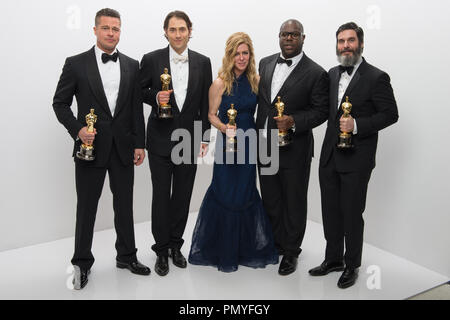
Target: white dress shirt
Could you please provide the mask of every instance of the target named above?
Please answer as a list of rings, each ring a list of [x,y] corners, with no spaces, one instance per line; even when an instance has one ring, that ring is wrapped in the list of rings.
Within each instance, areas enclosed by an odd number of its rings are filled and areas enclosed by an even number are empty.
[[[302,58],[304,54],[302,51],[300,54],[294,57],[285,60],[292,60],[292,64],[289,66],[285,63],[277,63],[273,74],[271,88],[271,101],[273,101],[283,85],[286,80],[298,64]],[[281,58],[285,59],[282,54],[280,54]],[[282,98],[283,101],[283,97]]]
[[[338,88],[337,106],[338,110],[341,106],[341,102],[348,87],[357,70],[361,64],[363,60],[362,57],[360,57],[353,70],[351,75],[350,76],[347,72],[343,72],[341,75]],[[356,119],[354,119],[354,127],[353,134],[357,134],[357,128]]]
[[[188,48],[186,48],[180,56],[169,44],[169,55],[172,85],[175,99],[178,107],[181,113],[186,97],[188,85],[189,73]]]
[[[181,113],[187,94],[189,75],[189,67],[188,48],[186,48],[180,56],[169,44],[169,53],[170,69],[172,85],[174,95],[178,108]],[[159,107],[159,101],[157,95],[157,103]],[[204,144],[208,144],[208,142],[201,141]]]
[[[274,100],[285,82],[289,76],[301,60],[304,54],[302,51],[301,53],[294,57],[285,60],[292,60],[292,64],[289,66],[285,63],[277,63],[273,74],[271,86],[271,101],[275,101]],[[264,137],[267,138],[267,132],[268,118],[267,116],[265,123],[263,134]],[[281,52],[280,55],[284,60],[284,58]],[[283,100],[283,97],[280,98]]]
[[[103,63],[101,56],[105,52],[96,45],[95,48],[95,53],[98,67],[108,105],[110,109],[113,116],[115,111],[119,90],[121,77],[120,68],[120,59],[117,60],[117,62],[109,61],[107,63]],[[113,53],[117,52],[116,48]]]

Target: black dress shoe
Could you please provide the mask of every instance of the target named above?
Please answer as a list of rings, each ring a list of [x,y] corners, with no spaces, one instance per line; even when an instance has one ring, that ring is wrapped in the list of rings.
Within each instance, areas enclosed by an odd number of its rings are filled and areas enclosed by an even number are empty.
[[[173,264],[178,267],[181,268],[186,268],[187,264],[186,260],[182,253],[181,253],[180,249],[171,249],[170,251],[170,255],[173,261]]]
[[[335,271],[343,271],[344,269],[344,264],[341,260],[341,262],[324,261],[321,265],[317,267],[310,270],[309,269],[309,274],[312,276],[323,276]]]
[[[79,266],[75,265],[74,266],[74,277],[72,281],[75,290],[80,290],[84,288],[88,282],[88,276],[90,273],[90,269],[86,270],[80,268]]]
[[[297,262],[298,258],[293,256],[288,256],[284,255],[282,259],[279,268],[278,273],[281,275],[288,275],[292,273],[296,270],[297,266]]]
[[[150,268],[149,268],[142,264],[138,261],[137,260],[132,262],[122,262],[118,260],[116,260],[116,266],[121,269],[127,269],[131,271],[132,273],[140,275],[148,275],[151,273]]]
[[[353,285],[356,281],[358,277],[358,269],[350,268],[345,268],[344,272],[343,273],[339,279],[338,284],[337,284],[339,288],[344,289],[349,287]]]
[[[167,256],[158,256],[156,262],[155,267],[155,271],[158,275],[163,276],[167,275],[169,271],[168,258]]]

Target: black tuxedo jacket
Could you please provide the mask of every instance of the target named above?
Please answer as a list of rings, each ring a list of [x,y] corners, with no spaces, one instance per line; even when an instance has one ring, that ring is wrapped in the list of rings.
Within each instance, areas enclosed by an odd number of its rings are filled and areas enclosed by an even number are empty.
[[[313,155],[313,138],[312,129],[321,124],[327,119],[329,106],[328,97],[329,94],[328,89],[329,82],[327,72],[320,66],[304,54],[302,58],[285,82],[277,95],[281,97],[281,101],[285,104],[284,114],[293,116],[295,123],[295,132],[293,132],[293,141],[290,145],[279,148],[280,156],[280,167],[285,167],[290,168],[298,166],[299,161],[310,161]],[[279,54],[275,54],[261,60],[259,67],[260,78],[258,100],[258,108],[256,124],[257,129],[263,129],[268,115],[268,129],[277,129],[276,123],[273,117],[278,116],[274,105],[277,99],[271,100],[271,87],[273,75]]]
[[[53,101],[53,107],[58,119],[66,128],[75,141],[73,155],[78,151],[82,142],[77,138],[79,130],[86,125],[85,117],[93,107],[97,116],[97,121],[94,126],[97,132],[94,142],[96,157],[95,161],[85,163],[90,166],[101,167],[106,166],[114,142],[123,165],[132,165],[134,157],[134,148],[144,148],[145,142],[145,126],[141,93],[139,82],[139,62],[134,60],[119,52],[120,69],[121,77],[118,97],[114,115],[112,115],[106,98],[95,55],[95,46],[91,50],[72,57],[67,58],[57,86]],[[75,95],[78,108],[77,117],[75,117],[70,107]]]
[[[203,138],[204,133],[211,127],[208,118],[208,111],[209,107],[208,98],[208,93],[212,80],[211,62],[209,58],[191,50],[188,50],[189,68],[189,73],[187,93],[183,107],[181,109],[177,106],[174,94],[171,95],[169,104],[172,105],[173,119],[158,119],[158,105],[156,99],[157,93],[162,90],[162,84],[159,77],[164,73],[164,68],[168,69],[170,75],[169,46],[165,48],[157,50],[144,55],[141,62],[140,78],[142,90],[143,101],[153,107],[148,120],[147,133],[147,149],[153,153],[164,156],[170,156],[172,148],[178,141],[172,142],[171,137],[173,130],[180,128],[186,129],[191,133],[192,150],[191,158],[195,159],[199,153],[201,141],[209,141],[209,136]],[[194,121],[198,120],[202,121],[202,126],[201,137],[194,137]],[[171,81],[169,89],[173,89]]]
[[[345,97],[349,96],[349,101],[352,105],[351,115],[355,119],[357,126],[357,134],[352,137],[354,148],[350,150],[335,150],[340,131],[339,126],[339,120],[342,114],[342,108],[337,105],[339,82],[340,78],[339,67],[334,67],[329,71],[330,83],[330,100],[328,125],[321,153],[320,166],[325,166],[333,154],[337,171],[346,172],[365,170],[372,170],[375,166],[375,158],[378,136],[378,131],[398,121],[398,110],[388,74],[367,63],[364,59],[352,79],[339,106],[345,101]]]

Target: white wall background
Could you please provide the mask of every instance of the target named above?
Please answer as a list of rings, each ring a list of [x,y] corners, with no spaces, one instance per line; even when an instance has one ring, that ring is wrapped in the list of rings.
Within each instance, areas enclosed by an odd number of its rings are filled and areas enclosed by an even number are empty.
[[[195,25],[190,47],[210,57],[216,75],[222,59],[225,41],[230,34],[237,31],[247,32],[253,39],[258,62],[262,57],[279,51],[277,35],[281,23],[290,18],[297,18],[304,24],[306,35],[305,52],[326,69],[335,65],[335,29],[344,22],[355,21],[365,29],[365,56],[367,61],[390,73],[400,113],[400,121],[380,134],[376,168],[371,179],[365,216],[365,241],[450,277],[450,241],[449,188],[450,176],[448,167],[450,127],[448,121],[450,114],[448,99],[450,64],[448,1],[353,0],[341,1],[323,0],[283,1],[204,1],[196,0],[146,1],[18,0],[0,1],[0,58],[1,154],[0,251],[73,236],[76,205],[73,162],[71,158],[72,140],[57,120],[51,107],[52,99],[65,57],[88,50],[96,41],[92,30],[96,11],[104,7],[116,8],[122,15],[122,37],[118,49],[140,61],[142,54],[167,45],[162,29],[163,19],[168,12],[177,9],[186,11]],[[151,184],[147,161],[143,166],[136,169],[135,197],[135,222],[150,220]],[[321,221],[317,158],[313,160],[309,196],[309,219]],[[107,180],[98,210],[96,230],[113,227],[112,199]],[[197,211],[211,178],[212,166],[202,164],[198,171],[191,210]],[[316,155],[319,155],[325,126],[315,129]],[[154,241],[148,229],[149,244],[147,250]]]

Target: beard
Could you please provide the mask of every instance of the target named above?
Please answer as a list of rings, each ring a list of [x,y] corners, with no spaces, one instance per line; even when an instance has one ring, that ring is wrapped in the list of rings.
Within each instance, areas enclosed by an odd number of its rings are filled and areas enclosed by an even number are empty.
[[[360,46],[355,50],[344,50],[354,53],[350,56],[345,55],[341,54],[345,51],[339,52],[337,48],[336,49],[337,59],[340,64],[341,65],[345,67],[350,66],[355,66],[362,54],[363,50],[364,49]]]

